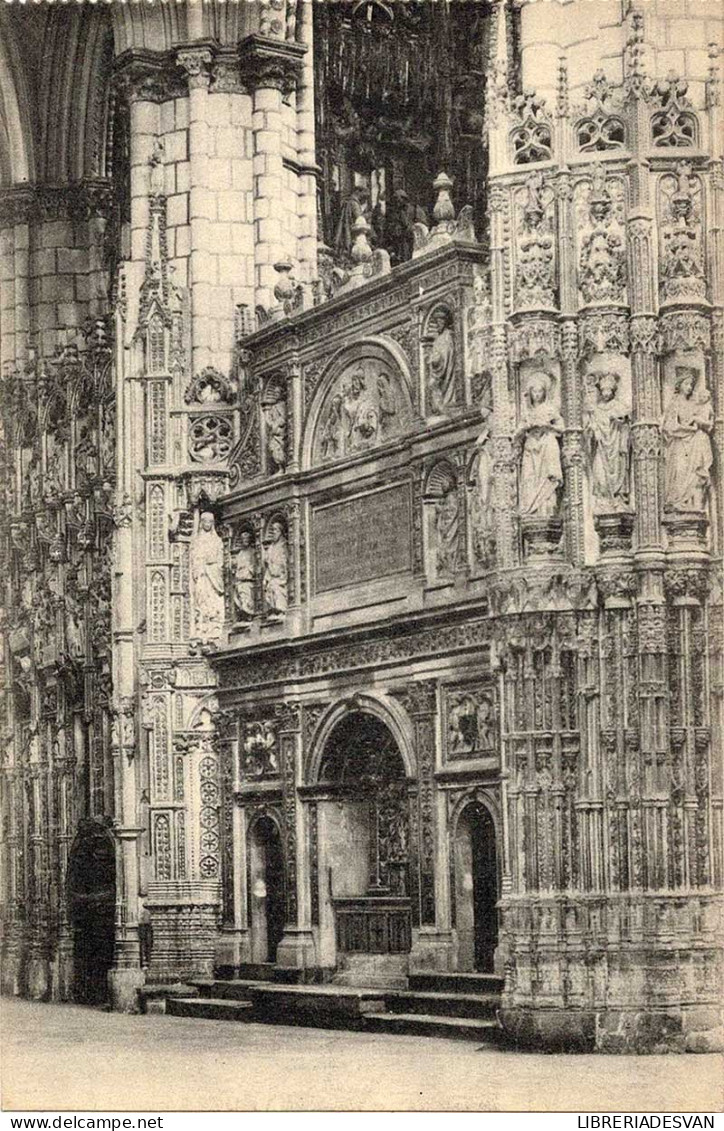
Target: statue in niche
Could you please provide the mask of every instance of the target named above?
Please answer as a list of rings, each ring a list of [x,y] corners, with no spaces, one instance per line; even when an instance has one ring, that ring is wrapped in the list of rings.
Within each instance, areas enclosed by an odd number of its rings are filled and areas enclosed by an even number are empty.
[[[427,388],[429,407],[434,415],[443,415],[455,403],[455,344],[453,332],[454,322],[452,312],[444,310],[438,313],[432,325],[435,335],[427,360]]]
[[[76,473],[76,485],[81,488],[89,485],[97,474],[97,462],[98,452],[91,428],[86,424],[82,424],[79,433],[75,449],[74,457]]]
[[[219,638],[224,614],[224,560],[223,543],[216,530],[214,515],[206,510],[200,516],[197,529],[191,540],[190,551],[190,563],[193,588],[193,613],[194,621],[193,636],[203,642],[208,642]]]
[[[456,484],[449,480],[442,494],[435,500],[434,524],[436,559],[436,570],[439,576],[453,573],[458,568],[460,517],[460,503]]]
[[[495,736],[492,701],[490,696],[476,691],[475,694],[456,694],[451,698],[448,713],[447,738],[447,751],[450,756],[466,757],[476,752],[491,751],[495,745]]]
[[[239,538],[239,548],[235,557],[234,570],[234,587],[233,592],[235,613],[238,619],[244,621],[250,620],[254,617],[255,606],[256,555],[252,533],[249,529],[242,529]]]
[[[530,377],[525,394],[521,425],[518,430],[517,438],[521,450],[519,503],[521,517],[540,518],[551,518],[557,516],[559,491],[563,482],[560,448],[560,438],[564,425],[556,407],[551,401],[552,383],[551,377],[543,372]]]
[[[261,722],[254,722],[247,724],[245,737],[243,741],[243,766],[244,774],[250,777],[258,778],[278,773],[279,767],[277,751],[277,737],[274,725],[271,721],[265,720]]]
[[[628,507],[630,487],[630,407],[619,395],[620,376],[614,371],[602,371],[595,376],[595,402],[584,409],[584,435],[589,459],[594,512],[599,513],[624,510]]]
[[[493,490],[492,461],[489,424],[487,418],[476,442],[476,453],[473,468],[473,487],[471,499],[471,520],[474,552],[476,560],[482,564],[487,564],[491,555]]]
[[[268,460],[268,469],[271,474],[284,470],[287,462],[287,411],[285,389],[272,383],[267,389],[262,404],[262,409],[264,417],[267,454]]]
[[[29,509],[34,509],[39,505],[40,499],[40,488],[41,476],[39,456],[36,450],[32,448],[23,479],[23,506]]]
[[[56,499],[64,493],[66,485],[64,450],[60,437],[56,434],[52,438],[52,444],[49,438],[46,477],[45,476],[46,487],[45,495],[47,499]]]
[[[675,371],[675,390],[664,415],[663,428],[665,447],[665,509],[679,511],[704,511],[710,485],[713,456],[710,434],[713,427],[713,414],[710,394],[702,382],[699,370],[691,366],[678,366]]]
[[[286,535],[281,522],[273,521],[270,525],[266,542],[263,573],[263,590],[265,611],[271,618],[282,618],[288,609],[288,551]]]

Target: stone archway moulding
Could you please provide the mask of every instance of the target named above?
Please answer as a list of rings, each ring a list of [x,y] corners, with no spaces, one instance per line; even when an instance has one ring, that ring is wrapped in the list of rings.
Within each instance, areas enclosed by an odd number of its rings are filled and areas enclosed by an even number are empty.
[[[326,746],[332,733],[339,722],[352,713],[368,714],[380,720],[389,730],[396,743],[405,768],[406,778],[417,777],[417,765],[414,749],[414,731],[410,720],[401,705],[384,693],[361,693],[335,702],[319,721],[305,769],[305,784],[314,785],[318,783],[319,773]]]

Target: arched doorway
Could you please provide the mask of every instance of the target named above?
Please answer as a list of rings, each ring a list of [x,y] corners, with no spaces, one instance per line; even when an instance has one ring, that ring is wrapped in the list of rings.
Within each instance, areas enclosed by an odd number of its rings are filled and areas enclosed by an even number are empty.
[[[249,832],[249,893],[252,939],[252,960],[257,963],[276,962],[277,949],[283,935],[285,922],[284,857],[279,826],[270,815],[263,815],[254,822]]]
[[[116,873],[115,844],[109,829],[98,822],[89,820],[82,822],[71,851],[68,869],[67,889],[73,934],[73,996],[75,1001],[95,1005],[105,1004],[109,1000],[108,973],[113,963],[115,932]]]
[[[364,969],[365,984],[373,984],[372,975],[393,978],[401,974],[411,942],[408,784],[404,764],[396,740],[387,725],[375,715],[357,709],[344,716],[331,731],[323,751],[318,784],[321,797],[318,803],[320,858],[320,892],[322,953],[326,962],[348,971]],[[379,956],[373,960],[352,962],[350,956]],[[397,956],[392,961],[380,956]]]
[[[480,802],[475,800],[468,803],[460,813],[455,830],[454,861],[456,924],[458,951],[458,969],[462,971],[493,972],[498,937],[498,917],[497,910],[498,888],[495,826],[490,811]]]

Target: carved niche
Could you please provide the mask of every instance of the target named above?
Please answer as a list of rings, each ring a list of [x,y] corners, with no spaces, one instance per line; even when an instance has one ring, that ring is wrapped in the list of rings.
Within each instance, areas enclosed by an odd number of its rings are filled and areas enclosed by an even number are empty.
[[[555,306],[556,276],[556,246],[554,200],[553,189],[544,183],[542,172],[532,172],[515,194],[516,212],[517,216],[515,289],[516,307],[527,309],[545,309]]]
[[[590,182],[582,181],[577,184],[575,192],[576,225],[579,249],[578,264],[578,286],[582,301],[586,305],[624,304],[626,300],[626,260],[624,187],[621,179],[608,176],[600,164],[593,167]]]
[[[659,211],[662,235],[659,251],[661,297],[663,301],[682,302],[706,299],[706,285],[702,228],[702,190],[699,178],[692,176],[690,161],[679,161],[675,173],[662,176],[659,187]]]
[[[314,464],[325,463],[372,450],[401,434],[410,426],[413,411],[408,383],[395,359],[382,347],[372,344],[358,347],[341,368],[335,368],[321,399],[315,419],[310,458]]]

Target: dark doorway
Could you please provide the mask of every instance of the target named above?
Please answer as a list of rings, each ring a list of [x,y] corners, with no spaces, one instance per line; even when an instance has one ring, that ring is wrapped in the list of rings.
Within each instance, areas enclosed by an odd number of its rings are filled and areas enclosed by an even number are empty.
[[[498,922],[497,907],[498,891],[495,828],[489,809],[475,800],[465,807],[458,820],[455,844],[455,895],[459,969],[492,972],[498,939]]]
[[[250,835],[250,898],[253,958],[257,962],[275,962],[278,948],[284,932],[285,914],[284,857],[279,827],[270,816],[262,816],[253,826]]]
[[[115,863],[115,845],[110,831],[101,823],[89,820],[82,822],[71,852],[68,871],[68,897],[73,931],[74,957],[73,997],[75,1001],[93,1005],[105,1004],[109,1000],[108,974],[113,964],[115,933],[116,870]]]

